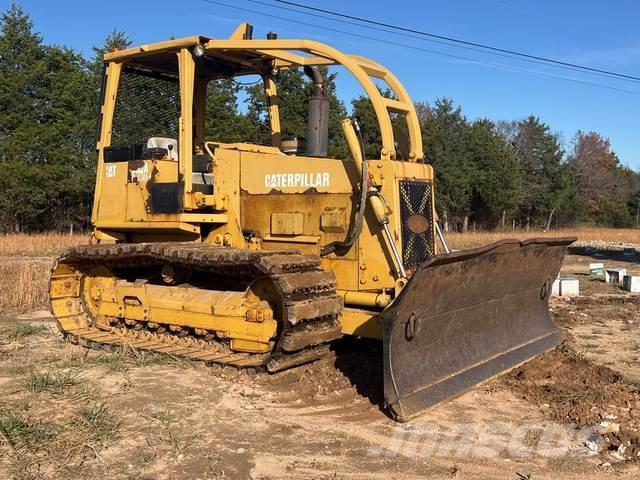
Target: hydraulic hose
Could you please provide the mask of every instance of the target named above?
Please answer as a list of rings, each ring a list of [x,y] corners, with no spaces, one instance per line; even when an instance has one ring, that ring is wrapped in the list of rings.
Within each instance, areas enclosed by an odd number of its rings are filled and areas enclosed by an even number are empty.
[[[362,165],[360,189],[360,196],[358,209],[355,220],[352,223],[345,239],[341,241],[332,242],[322,247],[320,253],[321,257],[332,253],[339,252],[346,252],[354,243],[361,233],[363,222],[365,209],[367,201],[368,183],[369,180],[367,163],[365,159],[364,143],[359,126],[356,120],[352,118],[351,122],[358,138],[362,161]]]

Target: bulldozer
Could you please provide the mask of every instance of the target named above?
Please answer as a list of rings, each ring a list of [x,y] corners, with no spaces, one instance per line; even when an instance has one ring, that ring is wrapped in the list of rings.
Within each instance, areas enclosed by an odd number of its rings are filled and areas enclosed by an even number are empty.
[[[425,161],[419,119],[407,91],[389,70],[369,58],[345,53],[317,41],[281,39],[273,32],[264,39],[253,39],[253,26],[244,22],[226,39],[195,36],[106,52],[98,116],[97,174],[92,215],[92,242],[68,249],[57,259],[50,278],[51,308],[65,339],[89,347],[127,347],[179,356],[235,368],[276,372],[317,360],[327,354],[333,341],[347,335],[382,341],[384,400],[389,415],[402,422],[556,346],[561,339],[548,313],[548,299],[571,238],[505,240],[475,249],[451,252],[439,227],[434,201],[434,169]],[[207,88],[215,81],[258,77],[263,86],[270,145],[222,142],[207,138]],[[366,159],[360,124],[352,118],[342,119],[342,133],[349,151],[347,158],[328,158],[329,103],[322,69],[337,65],[350,73],[366,92],[375,113],[381,141],[379,155]],[[306,137],[288,135],[281,128],[278,76],[287,69],[302,69],[311,83]]]

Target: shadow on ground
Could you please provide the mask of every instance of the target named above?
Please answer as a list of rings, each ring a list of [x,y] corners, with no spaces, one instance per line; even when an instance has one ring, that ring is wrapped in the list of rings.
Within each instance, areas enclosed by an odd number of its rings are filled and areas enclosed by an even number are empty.
[[[356,389],[358,394],[368,399],[371,404],[376,406],[387,415],[384,405],[382,347],[382,342],[363,338],[347,337],[333,343],[332,348],[335,355],[335,366],[350,382]]]

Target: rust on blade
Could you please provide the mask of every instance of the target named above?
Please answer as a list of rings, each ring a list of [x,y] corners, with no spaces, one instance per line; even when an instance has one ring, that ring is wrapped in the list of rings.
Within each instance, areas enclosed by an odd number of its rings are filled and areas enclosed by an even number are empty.
[[[400,421],[409,419],[428,407],[460,394],[477,384],[556,346],[561,338],[549,315],[548,302],[552,284],[559,272],[567,247],[576,238],[534,238],[526,240],[504,240],[479,248],[436,256],[418,267],[407,285],[385,313],[384,338],[384,380],[385,400],[392,414]]]

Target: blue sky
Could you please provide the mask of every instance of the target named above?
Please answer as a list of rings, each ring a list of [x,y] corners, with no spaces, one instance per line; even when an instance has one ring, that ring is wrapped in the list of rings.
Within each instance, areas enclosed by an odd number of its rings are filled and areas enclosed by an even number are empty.
[[[640,170],[640,82],[623,81],[540,65],[362,28],[267,7],[248,0],[215,0],[237,8],[216,5],[202,0],[139,0],[98,2],[74,0],[19,0],[47,42],[66,45],[89,55],[92,45],[99,45],[113,28],[125,31],[136,44],[195,34],[226,38],[241,21],[250,21],[255,27],[254,36],[263,38],[268,30],[277,31],[281,37],[312,38],[329,43],[347,52],[365,55],[389,67],[403,82],[414,100],[430,101],[445,96],[459,102],[468,118],[518,119],[531,114],[538,115],[563,137],[567,149],[576,130],[594,130],[609,138],[623,164]],[[590,0],[457,0],[392,2],[377,0],[298,0],[306,4],[463,39],[632,75],[640,77],[640,3],[633,0],[613,0],[609,2]],[[355,84],[344,76],[338,85],[345,100],[359,93]],[[241,10],[237,7],[288,17],[289,22]],[[328,30],[340,30],[379,39],[372,41]],[[0,0],[0,9],[5,10],[12,2]],[[598,87],[579,82],[597,83],[610,88]],[[314,28],[301,22],[319,25]]]

